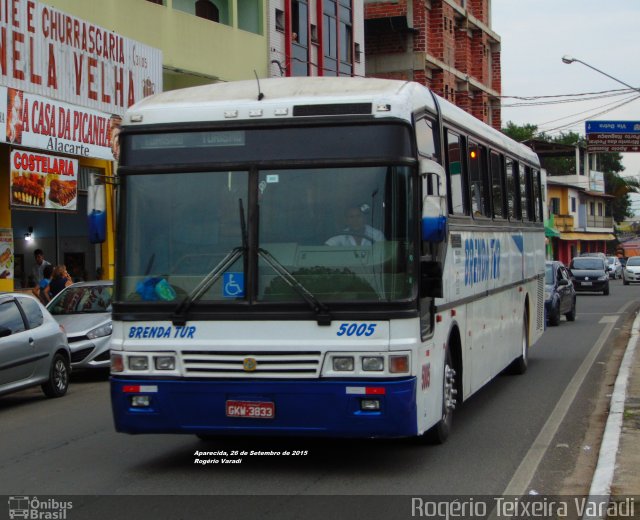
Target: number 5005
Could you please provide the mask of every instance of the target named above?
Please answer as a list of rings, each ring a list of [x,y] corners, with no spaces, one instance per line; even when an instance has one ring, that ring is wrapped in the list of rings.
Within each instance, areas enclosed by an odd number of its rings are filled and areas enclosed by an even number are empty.
[[[344,323],[341,324],[337,333],[335,334],[338,336],[370,336],[374,334],[375,330],[377,324],[373,323],[372,324],[360,323]]]

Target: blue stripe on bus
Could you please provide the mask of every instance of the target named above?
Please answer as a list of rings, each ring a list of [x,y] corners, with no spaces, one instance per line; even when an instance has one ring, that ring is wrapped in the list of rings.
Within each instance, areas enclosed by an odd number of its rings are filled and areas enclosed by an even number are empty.
[[[173,380],[135,380],[112,377],[111,382],[112,407],[117,431],[129,433],[247,434],[341,437],[404,437],[417,435],[416,412],[416,377],[392,381],[361,380],[267,381],[253,380],[249,381],[227,380],[205,381]],[[226,417],[226,401],[247,401],[274,402],[276,416],[272,419],[261,419]],[[123,389],[132,385],[157,386],[157,393],[144,394],[150,396],[150,408],[135,408],[131,406],[132,393]],[[381,405],[381,411],[360,411],[360,403],[363,398],[378,398]],[[379,393],[372,395],[347,394],[347,387],[375,387]]]

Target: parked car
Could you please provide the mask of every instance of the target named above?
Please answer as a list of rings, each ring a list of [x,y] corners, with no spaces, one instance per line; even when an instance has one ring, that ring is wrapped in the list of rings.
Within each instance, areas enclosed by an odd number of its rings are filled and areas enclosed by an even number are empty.
[[[2,293],[0,297],[0,395],[40,385],[46,396],[54,398],[64,396],[68,390],[70,371],[70,352],[66,336],[60,326],[42,304],[33,296],[22,293]]]
[[[605,259],[598,256],[585,256],[573,257],[569,267],[575,291],[582,291],[601,292],[605,295],[609,295],[609,279],[607,263]]]
[[[576,294],[571,279],[571,275],[562,262],[556,261],[547,261],[545,264],[545,309],[548,322],[552,326],[556,326],[559,324],[561,315],[565,315],[568,321],[574,321],[576,316]]]
[[[618,279],[622,278],[622,273],[623,267],[618,257],[616,256],[609,256],[607,257],[609,277],[614,279]]]
[[[71,365],[75,368],[106,368],[110,366],[110,345],[112,330],[111,309],[113,285],[113,281],[94,281],[90,282],[78,282],[67,287],[53,298],[46,307],[52,315],[63,327],[66,333],[71,351]]]
[[[623,270],[623,284],[628,285],[633,282],[633,283],[640,282],[640,256],[633,256],[628,258]]]

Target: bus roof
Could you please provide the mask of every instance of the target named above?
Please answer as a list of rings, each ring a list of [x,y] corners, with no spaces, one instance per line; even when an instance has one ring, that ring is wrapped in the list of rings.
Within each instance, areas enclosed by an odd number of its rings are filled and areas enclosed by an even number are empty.
[[[272,78],[219,83],[163,92],[146,98],[129,108],[124,118],[123,125],[254,120],[292,118],[298,115],[308,115],[321,117],[347,115],[369,115],[379,118],[398,118],[410,122],[414,113],[425,109],[435,115],[437,109],[431,92],[424,86],[414,82],[373,78],[319,77],[296,77],[292,78]],[[484,141],[496,144],[518,156],[526,159],[536,165],[540,164],[536,154],[529,148],[509,138],[448,101],[436,96],[445,121],[469,131]],[[363,112],[363,104],[371,104],[371,111]],[[296,109],[305,108],[296,114]]]

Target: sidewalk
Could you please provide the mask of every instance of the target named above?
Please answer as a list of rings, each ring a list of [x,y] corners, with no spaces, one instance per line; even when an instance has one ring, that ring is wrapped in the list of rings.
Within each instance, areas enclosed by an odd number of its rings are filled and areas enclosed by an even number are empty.
[[[591,486],[590,495],[596,502],[610,497],[614,502],[630,496],[635,497],[637,502],[640,498],[640,345],[640,313],[634,320],[631,333],[612,393],[607,421],[598,459]],[[640,510],[640,501],[634,505]]]

